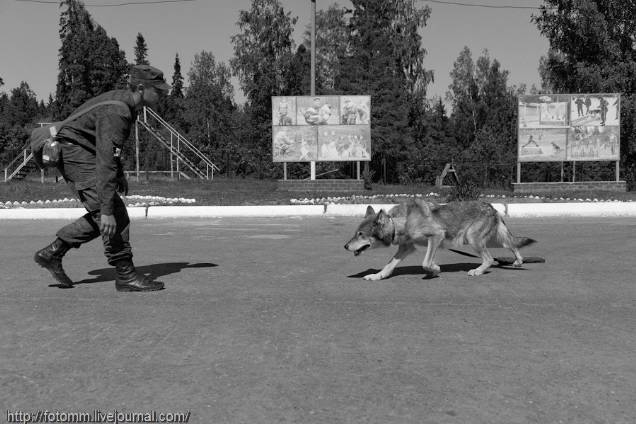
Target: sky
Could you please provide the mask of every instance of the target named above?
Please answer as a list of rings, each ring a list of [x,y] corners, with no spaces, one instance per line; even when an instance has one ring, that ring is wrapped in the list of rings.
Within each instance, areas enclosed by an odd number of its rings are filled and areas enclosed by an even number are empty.
[[[539,10],[518,7],[538,7],[542,0],[457,0],[452,4],[426,0],[415,0],[430,7],[432,11],[426,27],[422,29],[423,46],[428,52],[424,62],[426,68],[434,71],[434,82],[428,88],[428,97],[444,97],[451,81],[449,74],[464,45],[469,47],[475,61],[486,48],[491,58],[499,61],[502,68],[509,71],[509,84],[539,85],[538,65],[541,56],[547,53],[548,41],[540,35],[537,28],[531,21],[531,15]],[[95,21],[105,29],[108,35],[117,39],[129,62],[133,61],[137,34],[142,33],[148,47],[148,60],[154,66],[162,70],[170,84],[176,53],[180,56],[181,71],[187,85],[187,74],[196,54],[205,51],[213,53],[217,61],[228,63],[233,54],[232,36],[239,32],[237,24],[240,10],[250,10],[251,0],[201,0],[158,3],[154,0],[84,0],[84,4]],[[54,94],[58,70],[58,52],[61,45],[58,32],[60,12],[59,2],[52,0],[0,0],[0,77],[5,81],[0,91],[9,92],[25,80],[40,100],[48,100],[49,93]],[[295,28],[294,36],[297,46],[310,20],[311,9],[309,0],[279,0],[286,11],[299,18]],[[327,9],[335,0],[316,0],[317,9]],[[235,100],[241,103],[245,99],[235,80]],[[340,6],[351,6],[349,0],[338,0]],[[120,5],[127,3],[151,2],[156,3]]]

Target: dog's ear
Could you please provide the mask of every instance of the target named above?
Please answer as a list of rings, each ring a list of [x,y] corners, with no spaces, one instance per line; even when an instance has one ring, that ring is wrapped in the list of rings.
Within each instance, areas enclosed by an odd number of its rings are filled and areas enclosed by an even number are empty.
[[[415,202],[424,216],[430,216],[432,211],[436,209],[437,205],[431,202],[419,199],[416,199]]]
[[[375,212],[372,206],[369,205],[366,210],[365,218],[366,218],[372,215],[375,215]]]
[[[385,209],[381,209],[378,213],[377,215],[376,222],[383,223],[385,223],[389,218],[388,214],[383,210]]]

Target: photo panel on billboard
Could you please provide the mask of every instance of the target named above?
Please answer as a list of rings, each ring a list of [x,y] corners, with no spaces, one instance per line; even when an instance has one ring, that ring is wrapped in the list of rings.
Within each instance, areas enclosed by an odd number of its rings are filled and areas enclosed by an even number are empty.
[[[340,107],[339,96],[300,96],[296,98],[296,125],[308,125],[312,126],[325,125],[336,125],[340,123],[339,111]]]
[[[341,96],[340,101],[340,124],[345,125],[370,125],[370,96]]]
[[[371,146],[370,127],[366,125],[355,125],[345,126],[340,125],[336,126],[326,126],[318,128],[318,161],[371,161]]]
[[[615,94],[587,94],[575,95],[571,95],[570,112],[570,125],[574,127],[585,126],[618,126],[620,117],[620,97]]]
[[[272,128],[273,134],[273,162],[305,162],[317,160],[317,140],[315,127],[301,126],[276,126]]]
[[[519,130],[518,138],[518,160],[521,162],[533,162],[566,161],[566,149],[568,128],[524,128]]]
[[[567,160],[580,161],[615,160],[620,160],[620,149],[619,126],[578,126],[572,128],[569,136],[567,150]]]
[[[559,95],[553,94],[551,95],[528,95],[519,97],[519,128],[539,128],[564,127],[568,125],[568,110],[570,95]]]
[[[272,125],[277,126],[283,126],[296,125],[296,120],[297,116],[296,111],[296,96],[272,96]]]

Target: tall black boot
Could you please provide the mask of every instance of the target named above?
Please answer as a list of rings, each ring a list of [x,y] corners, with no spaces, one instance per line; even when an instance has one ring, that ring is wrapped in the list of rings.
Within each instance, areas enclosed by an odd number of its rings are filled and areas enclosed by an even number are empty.
[[[50,272],[53,277],[59,284],[61,288],[70,288],[74,285],[72,281],[66,274],[62,266],[62,258],[72,246],[58,238],[48,246],[36,252],[34,256],[34,261]]]
[[[131,260],[120,260],[115,263],[116,271],[116,290],[129,292],[132,291],[154,291],[163,289],[165,285],[161,282],[153,281],[146,277],[138,274]]]

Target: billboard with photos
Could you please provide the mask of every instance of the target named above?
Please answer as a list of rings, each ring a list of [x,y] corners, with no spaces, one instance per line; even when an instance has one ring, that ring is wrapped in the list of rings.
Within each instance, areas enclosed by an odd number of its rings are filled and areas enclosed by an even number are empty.
[[[274,162],[337,161],[371,161],[370,112],[370,96],[273,96],[272,101],[272,149]]]
[[[518,158],[519,162],[578,161],[618,161],[620,156],[620,94],[544,94],[520,96],[519,101]]]

